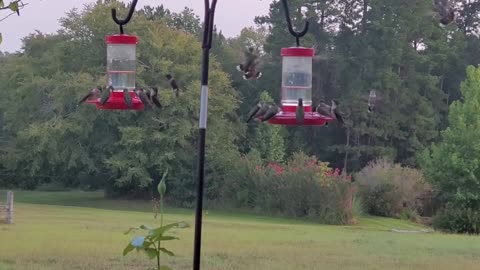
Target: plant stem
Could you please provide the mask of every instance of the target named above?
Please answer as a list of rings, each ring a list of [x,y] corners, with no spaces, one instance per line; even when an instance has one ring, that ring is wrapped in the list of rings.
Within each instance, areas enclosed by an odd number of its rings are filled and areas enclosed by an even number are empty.
[[[160,227],[163,227],[163,196],[164,195],[160,194]],[[160,252],[161,245],[161,241],[159,238],[158,243],[158,254],[157,258],[158,266],[158,270],[160,270],[160,258],[161,250]]]

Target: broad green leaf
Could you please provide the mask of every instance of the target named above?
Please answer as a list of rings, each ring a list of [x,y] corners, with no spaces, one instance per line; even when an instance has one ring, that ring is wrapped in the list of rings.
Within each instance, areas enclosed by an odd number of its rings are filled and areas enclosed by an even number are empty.
[[[149,230],[153,229],[153,228],[147,225],[142,225],[141,224],[140,229]]]
[[[142,247],[145,241],[145,237],[143,236],[138,236],[134,238],[133,238],[131,242],[131,245],[137,248],[138,248]]]
[[[170,256],[175,256],[175,254],[171,251],[170,251],[165,248],[160,248],[160,252],[161,251],[166,254]]]
[[[0,0],[0,8],[3,8],[4,6],[4,4],[3,0]]]
[[[166,241],[179,239],[178,237],[170,236],[161,236],[157,237],[153,240],[157,241],[159,240],[162,241]]]
[[[125,247],[125,249],[123,251],[123,256],[127,255],[127,254],[133,250],[134,250],[135,247],[130,243]]]
[[[148,257],[150,258],[148,259],[153,259],[157,257],[157,253],[156,249],[152,248],[146,248],[145,251],[146,252]]]
[[[133,231],[140,229],[139,227],[132,227],[130,228],[126,231],[124,233],[125,235],[128,234]]]
[[[14,1],[16,2],[11,2],[8,7],[14,12],[17,12],[17,14],[19,9],[18,5],[18,2]]]
[[[186,222],[182,221],[177,223],[179,224],[175,227],[180,228],[188,228],[189,226],[190,225]]]
[[[129,228],[125,233],[124,231],[124,234],[128,234],[133,231],[141,229],[146,230],[152,230],[153,228],[147,225],[142,225],[138,227],[133,227]]]
[[[167,266],[163,265],[162,265],[159,270],[171,270],[173,269]]]
[[[149,232],[149,236],[150,235],[156,238],[157,237],[163,235],[163,233],[172,228],[178,225],[178,223],[173,223],[171,224],[170,224],[154,229]]]

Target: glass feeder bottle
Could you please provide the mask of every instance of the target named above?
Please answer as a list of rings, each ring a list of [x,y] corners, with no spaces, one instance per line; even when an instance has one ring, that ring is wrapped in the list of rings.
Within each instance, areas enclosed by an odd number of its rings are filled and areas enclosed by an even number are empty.
[[[303,102],[303,106],[311,108],[312,104],[312,61],[314,54],[314,50],[311,48],[297,47],[291,47],[281,49],[281,55],[283,59],[282,66],[282,97],[281,101],[282,107],[296,107],[298,104],[298,99],[302,98]]]
[[[114,90],[121,90],[126,89],[131,90],[135,89],[136,58],[136,47],[138,40],[136,36],[120,34],[119,35],[106,36],[107,52],[107,65],[108,85],[112,85]]]

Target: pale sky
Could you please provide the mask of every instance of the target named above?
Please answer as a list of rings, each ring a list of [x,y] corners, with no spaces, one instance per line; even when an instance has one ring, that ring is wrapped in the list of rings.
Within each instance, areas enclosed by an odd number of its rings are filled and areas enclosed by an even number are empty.
[[[21,16],[13,15],[0,23],[0,31],[3,37],[3,41],[0,47],[0,51],[9,52],[13,52],[21,48],[21,39],[36,30],[46,33],[51,33],[56,32],[59,28],[59,24],[58,19],[64,16],[65,13],[75,7],[81,9],[84,4],[95,2],[95,0],[24,0],[24,3],[30,4],[21,10]],[[273,0],[218,0],[216,9],[215,24],[227,37],[232,37],[237,35],[243,27],[255,25],[253,21],[255,16],[268,14],[269,6]],[[204,7],[204,0],[138,0],[137,9],[145,5],[157,6],[161,4],[172,11],[179,12],[186,6],[192,9],[203,21]],[[7,15],[7,10],[0,12],[0,19]],[[3,1],[7,3],[10,1]]]

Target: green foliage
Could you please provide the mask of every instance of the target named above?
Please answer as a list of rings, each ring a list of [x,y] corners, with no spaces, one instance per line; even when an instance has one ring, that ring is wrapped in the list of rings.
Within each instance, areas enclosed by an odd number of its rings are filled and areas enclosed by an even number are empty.
[[[433,220],[433,226],[438,229],[454,233],[480,234],[480,212],[478,209],[466,208],[460,208],[451,203],[447,203],[446,207],[437,213]]]
[[[13,180],[3,180],[27,188],[33,188],[42,183],[61,182],[67,187],[87,186],[91,188],[107,186],[107,195],[126,195],[146,198],[161,178],[160,168],[170,168],[170,177],[178,180],[169,185],[169,200],[177,205],[190,206],[193,201],[195,155],[199,106],[198,76],[201,59],[201,45],[191,31],[169,25],[160,17],[136,14],[126,29],[127,33],[138,35],[140,40],[137,50],[138,67],[136,80],[140,86],[158,86],[163,109],[138,112],[97,111],[93,106],[85,104],[77,106],[77,100],[95,85],[105,85],[105,51],[104,36],[118,32],[118,28],[111,20],[111,8],[116,7],[121,12],[126,12],[125,4],[118,1],[98,1],[82,10],[73,10],[60,20],[62,26],[58,33],[47,35],[38,32],[24,38],[23,54],[2,58],[0,66],[0,88],[1,142],[0,161],[2,173],[15,176]],[[235,114],[239,101],[226,73],[222,71],[218,62],[212,59],[210,73],[209,125],[207,153],[207,170],[217,172],[208,175],[208,179],[219,179],[238,152],[235,142],[244,133]],[[165,78],[166,73],[174,74],[182,91],[178,99],[171,90]],[[185,10],[183,17],[194,16]],[[189,25],[196,28],[194,19]]]
[[[459,215],[454,221],[469,220],[466,216],[470,216],[469,211],[475,213],[480,211],[480,167],[479,163],[480,157],[480,121],[477,116],[480,112],[480,69],[471,66],[467,67],[467,77],[461,86],[463,99],[452,103],[449,112],[449,127],[441,133],[442,141],[425,150],[422,157],[423,167],[429,180],[441,195],[443,200],[449,204],[444,212],[438,215],[446,217]],[[452,223],[451,231],[460,231],[460,225]],[[438,225],[445,226],[450,223],[439,221]],[[473,228],[468,221],[464,226],[468,228]],[[465,229],[466,232],[472,229]]]
[[[421,172],[415,169],[403,167],[399,164],[394,164],[384,159],[374,161],[368,165],[355,175],[355,181],[359,188],[359,194],[362,200],[363,205],[368,214],[380,216],[414,219],[418,212],[423,212],[419,199],[431,189],[425,181]]]
[[[355,222],[352,210],[356,190],[349,180],[337,174],[331,174],[327,164],[318,161],[313,157],[309,157],[302,153],[297,153],[285,164],[272,163],[262,164],[260,158],[254,154],[250,154],[241,158],[228,176],[224,184],[220,200],[226,205],[247,209],[266,214],[279,215],[309,219],[318,222],[332,224],[349,224]]]
[[[175,255],[173,252],[162,246],[162,241],[178,240],[180,238],[165,234],[171,229],[175,227],[179,227],[184,223],[182,222],[172,223],[167,225],[163,225],[163,199],[166,189],[165,178],[168,172],[166,169],[158,187],[158,190],[160,194],[160,212],[161,218],[159,227],[153,228],[147,225],[142,225],[138,227],[133,227],[127,230],[125,234],[141,230],[146,232],[146,235],[142,236],[135,236],[126,246],[123,251],[123,256],[125,256],[129,253],[134,250],[138,252],[142,251],[150,259],[156,259],[157,263],[157,270],[166,270],[171,268],[165,265],[161,265],[161,253],[171,256]]]

